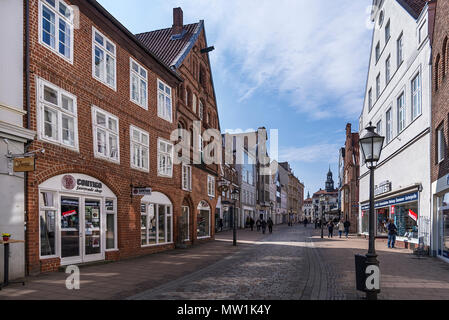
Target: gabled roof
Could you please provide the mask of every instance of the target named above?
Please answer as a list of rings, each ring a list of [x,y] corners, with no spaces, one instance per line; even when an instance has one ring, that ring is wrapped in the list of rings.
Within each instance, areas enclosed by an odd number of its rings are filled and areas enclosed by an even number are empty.
[[[203,26],[202,20],[198,23],[189,24],[183,26],[184,32],[182,38],[172,38],[172,28],[169,28],[142,33],[136,35],[137,38],[167,66],[177,68],[181,64],[185,57],[193,46],[199,35]]]
[[[405,10],[407,10],[411,16],[412,15],[416,20],[419,17],[426,4],[429,0],[397,0],[397,2],[403,6]]]

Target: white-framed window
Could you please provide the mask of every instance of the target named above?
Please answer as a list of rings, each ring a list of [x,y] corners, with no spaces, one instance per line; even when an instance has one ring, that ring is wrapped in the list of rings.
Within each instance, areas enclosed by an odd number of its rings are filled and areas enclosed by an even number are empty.
[[[444,125],[441,125],[437,130],[437,151],[438,163],[442,162],[445,158],[445,146],[444,129]]]
[[[166,244],[173,242],[173,222],[172,205],[151,203],[141,202],[141,246],[150,246]]]
[[[381,90],[380,86],[381,88],[380,72],[376,78],[376,98],[377,100],[380,96]]]
[[[118,248],[117,243],[117,217],[116,210],[117,206],[116,199],[107,198],[105,201],[106,217],[106,251],[111,250],[115,250]]]
[[[412,106],[412,121],[418,117],[422,112],[422,107],[421,103],[422,101],[421,96],[422,98],[421,89],[421,76],[419,72],[412,80],[411,83]]]
[[[132,125],[130,127],[130,132],[131,166],[132,168],[149,172],[149,133]]]
[[[380,58],[380,42],[378,42],[375,49],[375,52],[376,64]]]
[[[388,143],[392,140],[393,136],[393,131],[392,112],[392,108],[390,108],[386,113],[386,142]]]
[[[194,93],[193,95],[193,98],[192,109],[195,114],[197,110],[197,97]]]
[[[202,122],[203,118],[203,114],[204,110],[203,104],[201,100],[199,100],[199,109],[198,107],[199,111],[198,110],[199,114],[199,117]]]
[[[56,86],[42,79],[38,79],[38,120],[39,124],[38,129],[38,133],[39,139],[73,149],[78,150],[78,134],[77,111],[77,100],[75,96]]]
[[[371,110],[373,106],[372,94],[372,90],[370,87],[370,90],[368,92],[368,102],[369,110]]]
[[[404,130],[406,125],[406,115],[405,98],[405,94],[403,93],[398,97],[397,101],[398,119],[398,134]]]
[[[115,162],[120,164],[119,129],[119,119],[115,116],[95,106],[92,106],[92,120],[94,147],[94,156]]]
[[[376,126],[376,130],[377,134],[382,135],[382,120],[379,120]]]
[[[107,86],[116,91],[116,45],[107,38],[94,27],[92,27],[92,60],[93,58],[92,67],[93,77]]]
[[[161,176],[168,177],[172,177],[173,171],[173,161],[174,151],[173,144],[169,142],[163,140],[159,138],[158,141],[158,175]]]
[[[130,100],[140,106],[146,110],[148,110],[148,99],[147,95],[148,81],[148,75],[146,69],[130,57]]]
[[[186,191],[192,191],[192,168],[190,165],[182,164],[182,189]]]
[[[39,0],[39,41],[41,44],[69,62],[73,64],[73,49],[74,27],[73,19],[74,15],[71,7],[61,0]]]
[[[207,187],[208,195],[211,197],[215,197],[215,177],[208,175],[207,180]]]
[[[386,58],[385,69],[386,80],[386,84],[387,86],[390,81],[391,73],[391,56],[388,56],[387,60]]]
[[[385,43],[388,43],[389,39],[390,39],[391,35],[390,20],[389,20],[386,25],[385,28]]]
[[[403,34],[401,34],[397,41],[397,67],[399,68],[403,61]]]
[[[171,88],[160,80],[158,78],[158,116],[163,119],[167,121],[172,122],[172,92]]]
[[[40,237],[40,257],[48,258],[57,256],[57,244],[58,240],[57,225],[57,219],[58,207],[56,193],[47,191],[43,191],[39,190],[39,215]]]

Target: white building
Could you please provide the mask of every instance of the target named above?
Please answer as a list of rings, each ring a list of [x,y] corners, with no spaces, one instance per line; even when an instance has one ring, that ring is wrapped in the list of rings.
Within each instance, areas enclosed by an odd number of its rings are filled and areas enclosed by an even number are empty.
[[[10,233],[13,240],[24,240],[25,215],[24,196],[24,173],[14,173],[13,166],[14,155],[19,155],[24,153],[26,142],[34,138],[35,132],[23,128],[23,119],[26,114],[25,107],[23,82],[24,78],[24,55],[23,42],[24,38],[23,21],[23,2],[16,0],[2,0],[0,10],[0,41],[2,45],[0,49],[0,170],[0,224],[0,233]],[[25,274],[25,249],[23,243],[10,244],[9,279],[23,278]],[[4,258],[4,246],[0,245],[0,278],[3,282]]]
[[[377,128],[377,132],[386,138],[380,160],[375,171],[375,229],[378,236],[387,236],[386,225],[387,219],[393,219],[398,229],[398,241],[418,244],[420,237],[426,245],[430,245],[430,129],[431,69],[429,65],[431,57],[431,49],[428,34],[428,8],[425,1],[407,0],[378,0],[373,2],[372,18],[374,27],[364,107],[360,120],[360,137],[364,136],[370,123]],[[360,195],[359,230],[364,234],[368,233],[369,192],[369,172],[362,159],[360,174]],[[412,217],[417,214],[418,220]]]

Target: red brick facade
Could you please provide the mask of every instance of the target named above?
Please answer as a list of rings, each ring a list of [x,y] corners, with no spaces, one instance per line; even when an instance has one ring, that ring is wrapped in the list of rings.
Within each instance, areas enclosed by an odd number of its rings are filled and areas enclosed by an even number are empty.
[[[432,87],[432,143],[431,160],[431,180],[435,181],[449,174],[449,150],[448,146],[449,136],[449,71],[448,65],[449,61],[449,45],[448,41],[449,37],[449,5],[448,1],[437,1],[436,6],[436,14],[432,45],[433,76]],[[438,151],[437,130],[443,128],[445,141],[444,160],[438,164],[437,153]]]
[[[173,204],[173,242],[177,242],[177,222],[181,212],[181,205],[187,205],[190,209],[190,239],[196,239],[196,209],[200,201],[205,200],[211,208],[211,238],[214,237],[213,216],[217,199],[207,197],[207,172],[194,167],[192,181],[193,191],[188,193],[181,190],[181,165],[174,165],[172,178],[158,177],[158,137],[169,141],[171,132],[178,127],[178,120],[181,115],[182,103],[178,102],[177,90],[182,80],[153,56],[106,14],[87,1],[75,0],[65,3],[79,6],[80,12],[79,29],[75,28],[74,37],[73,64],[61,58],[55,53],[39,43],[39,0],[30,0],[30,16],[31,130],[39,131],[37,120],[37,79],[41,78],[77,97],[77,112],[79,152],[37,139],[32,144],[28,150],[45,149],[45,154],[38,156],[36,160],[36,171],[29,174],[27,205],[26,252],[27,270],[30,274],[55,270],[60,264],[59,259],[40,259],[39,234],[39,185],[52,177],[68,173],[86,174],[99,180],[112,190],[117,198],[117,232],[118,246],[116,251],[106,252],[106,259],[115,260],[137,256],[174,248],[174,244],[142,248],[141,243],[140,196],[131,196],[131,185],[151,187],[153,191],[165,194]],[[94,157],[94,149],[91,108],[93,105],[116,116],[119,122],[120,163],[117,164]],[[93,78],[92,73],[92,26],[116,45],[116,92]],[[149,132],[149,173],[133,169],[130,165],[130,124]],[[148,111],[130,101],[130,56],[144,67],[148,74]],[[172,105],[173,123],[158,118],[157,93],[157,79],[161,80],[172,88]],[[218,118],[215,105],[213,104],[214,124],[218,128]],[[204,99],[209,99],[208,95],[204,93]]]

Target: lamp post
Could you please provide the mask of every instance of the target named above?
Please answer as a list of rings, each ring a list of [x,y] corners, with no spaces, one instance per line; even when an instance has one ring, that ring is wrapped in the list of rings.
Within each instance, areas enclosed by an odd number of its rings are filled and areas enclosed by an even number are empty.
[[[321,237],[323,240],[324,236],[324,217],[323,219],[324,214],[324,210],[323,205],[324,201],[324,197],[322,194],[320,197],[320,201],[321,217],[320,225],[321,227]]]
[[[369,247],[368,252],[366,255],[366,267],[374,266],[379,267],[379,263],[377,259],[377,255],[375,250],[374,219],[374,171],[380,158],[381,153],[384,141],[385,138],[379,135],[375,132],[376,127],[372,126],[371,121],[368,128],[366,128],[367,134],[360,139],[360,146],[362,151],[362,155],[367,167],[370,171],[370,194],[369,225]],[[377,295],[380,290],[380,289],[366,290],[366,296],[367,300],[377,300]]]
[[[239,192],[240,192],[238,187],[234,187],[232,192],[231,193],[233,201],[234,199],[233,214],[233,246],[237,246],[237,238],[236,219],[237,221],[236,214],[236,204],[239,199]]]

